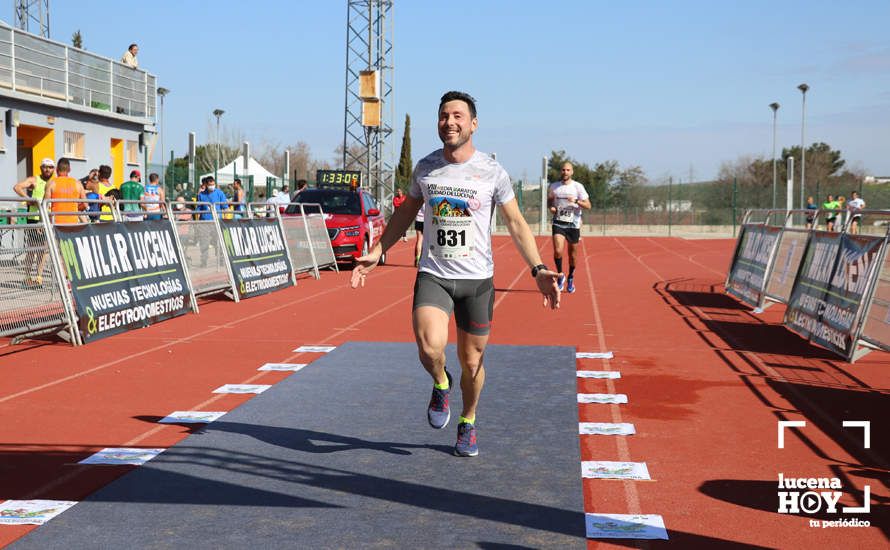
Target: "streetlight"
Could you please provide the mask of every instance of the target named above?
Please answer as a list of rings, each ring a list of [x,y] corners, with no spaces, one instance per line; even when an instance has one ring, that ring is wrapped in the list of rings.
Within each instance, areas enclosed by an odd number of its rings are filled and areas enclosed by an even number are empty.
[[[164,132],[165,128],[164,123],[164,98],[170,91],[169,89],[162,87],[158,87],[156,92],[160,99],[161,137],[161,147],[162,151],[161,155],[162,173],[161,183],[166,187],[165,151],[164,142]]]
[[[217,148],[216,161],[214,173],[214,180],[218,177],[219,160],[220,154],[220,118],[224,113],[225,111],[221,109],[215,109],[212,114],[216,116],[217,122]]]
[[[773,112],[773,150],[772,154],[773,166],[773,185],[772,208],[776,210],[777,202],[777,175],[776,152],[776,131],[777,111],[780,107],[780,103],[774,102],[769,105]]]
[[[801,176],[800,202],[801,208],[804,208],[805,182],[805,103],[806,93],[810,87],[806,83],[802,83],[797,87],[802,93],[802,116],[801,139],[801,164],[800,168]]]

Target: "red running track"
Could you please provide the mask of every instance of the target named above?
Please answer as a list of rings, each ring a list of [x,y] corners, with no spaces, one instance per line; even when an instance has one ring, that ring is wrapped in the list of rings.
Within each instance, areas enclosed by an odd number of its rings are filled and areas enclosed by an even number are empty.
[[[544,310],[527,269],[507,237],[494,238],[497,294],[492,344],[571,345],[582,351],[614,351],[614,360],[578,360],[579,370],[620,370],[620,380],[578,379],[578,393],[625,393],[628,405],[579,405],[580,421],[634,423],[636,436],[581,436],[581,460],[646,461],[653,481],[583,480],[585,512],[622,514],[662,514],[671,541],[588,541],[589,548],[637,547],[730,548],[882,547],[888,542],[888,431],[886,425],[890,356],[875,352],[851,367],[780,327],[782,306],[756,316],[720,291],[732,241],[586,237],[574,295],[565,295],[559,312]],[[243,395],[214,395],[212,390],[226,383],[274,384],[288,374],[255,370],[265,362],[311,362],[317,355],[292,353],[299,344],[340,344],[347,341],[413,341],[410,320],[413,243],[399,243],[389,256],[392,264],[372,272],[366,290],[348,290],[348,273],[323,272],[321,280],[303,278],[297,287],[235,304],[221,299],[201,302],[201,312],[78,348],[52,341],[33,341],[13,346],[0,341],[0,499],[80,500],[129,469],[76,465],[77,461],[102,448],[125,446],[169,447],[190,434],[182,425],[156,425],[155,420],[175,410],[231,410],[250,398]],[[777,514],[777,473],[798,477],[839,477],[845,485],[840,505],[861,506],[864,486],[870,485],[872,511],[855,517],[872,522],[869,528],[809,528],[810,515]],[[807,420],[806,429],[786,432],[786,449],[776,449],[777,420]],[[872,448],[862,449],[862,431],[841,428],[841,420],[872,420]],[[0,526],[0,547],[24,535],[33,526]],[[547,262],[552,264],[549,239],[538,239]],[[814,519],[840,519],[843,515],[822,515]]]

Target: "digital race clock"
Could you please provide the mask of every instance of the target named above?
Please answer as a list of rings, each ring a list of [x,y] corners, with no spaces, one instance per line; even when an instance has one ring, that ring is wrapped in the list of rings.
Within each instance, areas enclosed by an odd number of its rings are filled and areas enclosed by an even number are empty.
[[[361,171],[353,170],[317,170],[316,176],[316,180],[318,187],[324,187],[339,186],[357,188],[361,187]]]

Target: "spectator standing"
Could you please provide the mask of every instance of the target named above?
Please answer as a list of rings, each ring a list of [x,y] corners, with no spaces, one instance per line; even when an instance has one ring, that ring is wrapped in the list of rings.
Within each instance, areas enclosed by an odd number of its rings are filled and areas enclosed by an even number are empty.
[[[197,199],[198,202],[202,202],[211,203],[218,212],[222,212],[227,206],[228,200],[225,194],[217,188],[215,180],[212,176],[207,176],[202,181],[203,191],[199,192]],[[212,220],[213,217],[207,205],[197,205],[201,220]]]
[[[66,158],[60,158],[57,167],[57,176],[46,186],[46,196],[51,199],[86,199],[86,193],[80,181],[70,176],[70,161]],[[55,224],[75,224],[84,222],[78,211],[86,209],[85,203],[67,202],[52,202],[51,207],[53,216],[51,221]]]
[[[160,184],[158,173],[151,173],[149,176],[149,181],[145,186],[144,191],[145,209],[148,213],[147,220],[158,220],[162,219],[161,211],[163,203],[166,201],[165,190]]]
[[[45,198],[46,187],[52,179],[55,171],[55,162],[50,158],[44,158],[41,162],[39,175],[29,177],[14,186],[14,192],[21,197],[29,197],[41,201]],[[28,211],[34,214],[28,217],[28,223],[37,223],[41,220],[37,214],[40,206],[29,203],[28,207]]]
[[[30,250],[43,249],[42,253],[29,251],[26,256],[26,261],[28,270],[24,284],[30,287],[42,285],[42,276],[48,256],[45,237],[41,228],[35,228],[26,232],[26,245]],[[39,175],[29,177],[14,186],[14,192],[21,197],[29,197],[41,201],[46,197],[46,190],[53,177],[55,169],[55,162],[50,158],[44,158],[41,162]],[[39,205],[28,202],[28,210],[30,214],[27,219],[28,224],[40,224]],[[37,263],[35,276],[31,275],[35,262]],[[39,253],[40,259],[36,260]]]
[[[114,186],[109,181],[112,174],[112,170],[110,166],[106,165],[100,165],[98,171],[98,180],[96,184],[96,191],[100,197],[115,199],[114,195],[109,193],[113,190],[116,190]],[[107,205],[103,204],[100,209],[102,213],[99,217],[99,221],[113,221],[113,216],[111,213],[111,208]]]
[[[394,195],[392,200],[393,210],[394,211],[406,201],[406,197],[402,189],[397,187]],[[407,234],[403,233],[401,240],[403,241],[407,241]]]
[[[139,48],[137,44],[133,43],[129,45],[127,51],[123,55],[121,59],[121,63],[135,69],[138,68],[138,61],[137,56]]]
[[[142,212],[143,207],[141,203],[144,199],[145,189],[143,185],[139,182],[141,175],[136,169],[130,173],[130,179],[122,184],[120,188],[121,194],[121,199],[125,201],[140,201],[133,203],[127,203],[123,204],[122,210],[125,214],[125,220],[130,221],[140,221],[144,219]]]
[[[208,221],[214,219],[210,207],[214,208],[220,213],[228,207],[228,199],[222,191],[217,188],[215,180],[212,176],[206,176],[202,181],[203,190],[198,195],[197,199],[199,203],[210,203],[211,206],[204,204],[197,205],[200,220]],[[210,248],[215,248],[215,241],[213,237],[215,229],[207,224],[202,224],[198,229],[198,236],[201,258],[201,267],[207,267]]]
[[[233,191],[232,202],[234,203],[235,219],[242,218],[245,207],[245,193],[240,179],[235,177],[233,184]]]

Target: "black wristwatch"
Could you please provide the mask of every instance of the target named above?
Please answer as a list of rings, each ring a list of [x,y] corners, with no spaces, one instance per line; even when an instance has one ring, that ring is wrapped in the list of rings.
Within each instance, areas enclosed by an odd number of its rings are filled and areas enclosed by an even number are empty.
[[[539,271],[548,269],[546,268],[548,267],[544,264],[539,264],[531,268],[531,273],[533,278],[536,278]]]

